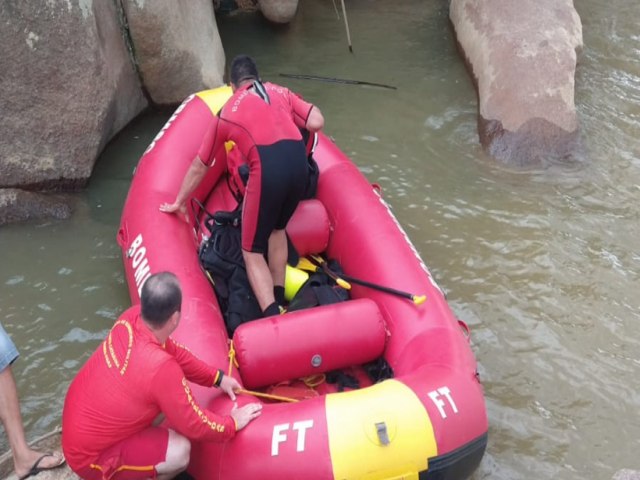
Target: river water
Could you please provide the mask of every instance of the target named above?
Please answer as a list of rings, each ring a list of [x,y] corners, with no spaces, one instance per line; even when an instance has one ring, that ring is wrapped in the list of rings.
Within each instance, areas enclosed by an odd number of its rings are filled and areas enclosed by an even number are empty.
[[[349,53],[344,27],[329,0],[302,0],[296,20],[286,28],[273,28],[255,16],[238,15],[220,19],[219,26],[228,59],[241,52],[255,56],[263,77],[289,86],[320,106],[326,118],[326,130],[371,180],[381,185],[385,195],[459,317],[471,326],[473,345],[485,390],[490,423],[488,450],[474,479],[609,479],[621,468],[640,469],[640,373],[639,252],[640,145],[636,140],[640,125],[640,4],[635,0],[580,0],[575,3],[583,22],[585,47],[576,74],[576,101],[586,152],[581,163],[521,173],[500,167],[483,153],[477,141],[477,99],[448,24],[447,0],[390,2],[355,0],[347,2],[353,54]],[[122,204],[137,160],[169,114],[148,112],[134,121],[110,143],[97,164],[88,189],[74,197],[75,213],[70,220],[41,222],[0,228],[0,319],[23,354],[14,367],[21,396],[26,432],[31,439],[58,426],[67,384],[129,302],[119,251],[115,239]],[[396,86],[398,90],[283,78],[280,73],[316,75],[360,80]]]

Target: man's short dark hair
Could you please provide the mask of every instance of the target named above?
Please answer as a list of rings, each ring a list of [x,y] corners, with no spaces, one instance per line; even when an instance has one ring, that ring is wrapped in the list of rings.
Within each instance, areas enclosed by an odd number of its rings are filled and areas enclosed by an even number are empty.
[[[249,55],[238,55],[233,60],[231,66],[230,79],[231,83],[237,86],[243,81],[248,80],[258,80],[259,78],[257,67],[254,60]]]
[[[153,326],[158,328],[164,326],[171,316],[177,311],[181,311],[182,294],[179,282],[176,276],[170,272],[160,272],[149,277],[145,282],[142,288],[141,295],[141,311],[143,319]]]

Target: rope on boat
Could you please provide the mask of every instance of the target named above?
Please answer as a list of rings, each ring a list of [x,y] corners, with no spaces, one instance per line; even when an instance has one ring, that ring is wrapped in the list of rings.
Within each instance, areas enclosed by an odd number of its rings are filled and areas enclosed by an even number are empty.
[[[298,399],[276,395],[270,394],[254,391],[244,389],[236,390],[236,393],[247,394],[268,399],[276,400],[286,402],[295,403],[299,401]]]
[[[229,356],[229,361],[228,376],[232,376],[232,370],[234,365],[238,368],[239,368],[239,364],[236,358],[236,354],[233,342],[231,339],[230,344],[229,351],[228,358]]]
[[[313,388],[318,386],[325,382],[326,378],[325,373],[321,373],[319,374],[312,375],[302,378],[303,383],[308,387],[313,389]]]

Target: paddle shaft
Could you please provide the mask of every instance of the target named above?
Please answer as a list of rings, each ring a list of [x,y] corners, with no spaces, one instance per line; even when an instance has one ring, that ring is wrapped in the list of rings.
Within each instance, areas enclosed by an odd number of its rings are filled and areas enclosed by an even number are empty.
[[[364,280],[358,279],[344,274],[340,277],[351,283],[359,285],[373,289],[403,297],[414,301],[418,297],[410,293],[402,291],[389,287],[387,287],[369,282]]]
[[[321,267],[325,273],[335,281],[337,285],[346,290],[351,290],[351,285],[344,279],[342,275],[339,275],[329,269],[326,263],[321,263]]]
[[[332,83],[338,83],[356,85],[362,85],[378,87],[395,90],[397,90],[397,87],[389,85],[365,81],[320,76],[313,75],[280,73],[280,76],[287,78],[322,81]]]
[[[313,272],[317,272],[322,269],[327,275],[335,281],[337,285],[346,290],[351,290],[351,285],[339,276],[334,272],[329,269],[326,265],[321,262],[317,261],[317,264],[312,262],[308,259],[304,257],[300,257],[297,268]]]
[[[347,282],[359,285],[376,290],[395,295],[411,300],[414,304],[418,305],[424,302],[427,298],[423,295],[414,295],[410,293],[373,283],[353,277],[341,273],[338,277]],[[311,262],[321,267],[330,276],[335,279],[338,275],[330,269],[326,262],[321,257],[311,256]]]

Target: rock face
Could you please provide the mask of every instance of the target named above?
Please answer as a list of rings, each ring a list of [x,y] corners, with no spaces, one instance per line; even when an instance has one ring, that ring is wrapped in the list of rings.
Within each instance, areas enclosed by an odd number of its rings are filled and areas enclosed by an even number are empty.
[[[82,187],[91,174],[95,159],[108,141],[147,105],[126,47],[114,2],[99,0],[83,0],[79,2],[0,2],[0,34],[2,75],[0,77],[0,187],[13,186],[37,189],[61,189]]]
[[[148,105],[140,79],[154,102],[160,104],[177,104],[194,91],[221,85],[224,68],[224,55],[210,0],[191,0],[179,3],[172,0],[50,0],[44,1],[0,1],[0,113],[0,188],[15,187],[30,190],[64,190],[81,188],[86,184],[98,156],[108,141]],[[25,204],[34,200],[33,209],[43,205],[35,196],[21,196],[22,208],[30,210]],[[4,192],[4,199],[15,198],[15,191]],[[8,215],[5,220],[16,219],[16,215]],[[25,218],[33,218],[33,211]],[[139,43],[132,46],[131,39]]]
[[[186,2],[175,2],[175,0],[122,0],[139,70],[145,87],[154,103],[159,104],[177,104],[193,92],[222,85],[224,72],[225,56],[215,20],[212,0],[190,0]]]
[[[71,216],[71,208],[69,204],[69,199],[59,195],[45,194],[30,192],[18,189],[6,188],[8,189],[0,189],[0,225],[17,222],[36,219],[49,218],[65,219]]]
[[[572,0],[494,0],[486,3],[473,0],[450,0],[450,18],[476,84],[479,98],[479,134],[482,145],[495,158],[510,166],[537,167],[560,161],[571,161],[578,150],[578,124],[574,101],[574,87],[577,53],[582,46],[582,26]]]
[[[298,0],[258,0],[259,7],[263,15],[271,22],[282,24],[289,23],[295,16],[298,5]]]

